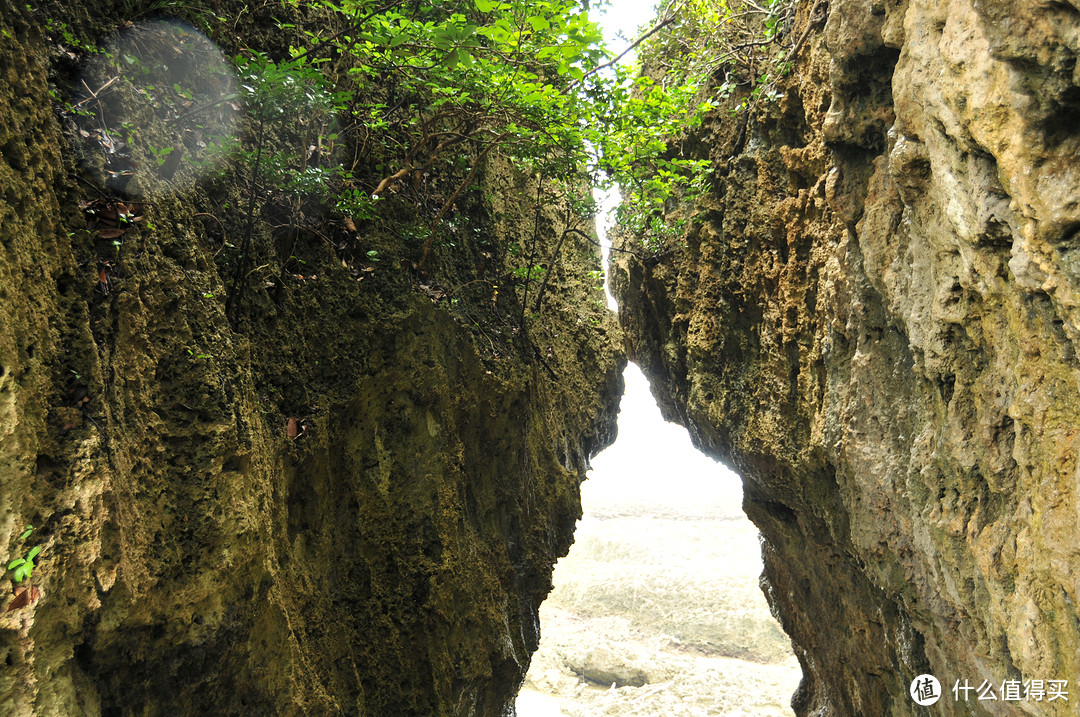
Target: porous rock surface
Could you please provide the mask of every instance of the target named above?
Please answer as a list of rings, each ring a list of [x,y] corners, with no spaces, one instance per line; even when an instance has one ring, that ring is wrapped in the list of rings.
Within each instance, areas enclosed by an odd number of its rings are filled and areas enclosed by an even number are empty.
[[[833,0],[802,5],[795,33],[809,32],[779,103],[756,108],[745,130],[726,111],[694,138],[717,171],[712,192],[695,204],[672,211],[693,221],[686,234],[646,260],[624,255],[614,277],[632,359],[642,363],[667,416],[688,426],[698,445],[735,466],[745,479],[745,510],[764,535],[763,588],[792,640],[806,677],[792,701],[798,715],[924,715],[907,694],[917,674],[934,673],[946,692],[933,714],[1074,715],[1080,669],[1080,494],[1080,353],[1080,4],[1073,0]],[[1002,700],[1003,681],[1069,680],[1069,700]],[[998,700],[953,699],[954,682],[992,685]]]
[[[322,236],[301,234],[283,255],[262,215],[256,224],[254,273],[235,317],[224,315],[232,268],[215,261],[223,240],[203,212],[225,217],[224,198],[190,191],[154,197],[145,222],[115,243],[88,229],[84,208],[109,192],[83,180],[50,92],[50,79],[71,81],[71,40],[45,37],[49,26],[90,45],[129,17],[144,17],[155,8],[107,3],[40,6],[0,1],[0,556],[6,562],[42,545],[32,579],[38,600],[0,614],[0,715],[477,715],[507,714],[538,641],[537,607],[549,590],[553,562],[568,549],[580,507],[578,488],[590,456],[614,438],[614,407],[621,392],[621,340],[593,282],[580,279],[600,261],[591,245],[568,238],[538,317],[530,306],[525,340],[513,286],[494,285],[516,267],[508,246],[538,237],[537,255],[551,256],[558,226],[547,209],[534,217],[535,184],[505,167],[490,168],[480,190],[459,200],[456,246],[436,249],[430,286],[408,272],[421,247],[394,228],[427,219],[409,215],[408,202],[385,203],[402,216],[370,222],[346,237],[340,219],[326,219]],[[337,240],[384,257],[361,273],[351,254],[337,255]],[[264,5],[239,14],[272,29],[281,7]]]

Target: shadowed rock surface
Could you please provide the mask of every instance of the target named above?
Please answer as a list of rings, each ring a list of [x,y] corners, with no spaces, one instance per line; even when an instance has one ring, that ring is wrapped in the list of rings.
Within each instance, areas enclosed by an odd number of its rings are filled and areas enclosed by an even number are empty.
[[[666,416],[688,426],[697,443],[744,475],[746,512],[764,533],[765,592],[792,638],[806,677],[792,704],[800,715],[921,715],[907,694],[911,679],[924,671],[937,675],[947,690],[934,714],[1073,714],[1073,701],[1002,701],[999,688],[1005,680],[1074,680],[1080,666],[1078,511],[1080,280],[1080,120],[1080,4],[1068,2],[836,0],[802,6],[796,32],[810,31],[779,103],[753,113],[742,144],[738,122],[724,111],[692,139],[717,170],[713,192],[695,205],[672,210],[694,220],[691,230],[648,261],[622,257],[613,278],[632,357],[650,378]],[[993,684],[999,701],[953,701],[955,680]]]
[[[252,246],[254,275],[230,320],[224,306],[234,269],[218,260],[224,232],[236,242],[245,224],[205,219],[226,201],[246,200],[245,172],[221,185],[158,196],[144,208],[147,220],[114,243],[91,225],[88,203],[115,200],[110,190],[79,180],[71,120],[51,98],[73,83],[80,54],[124,22],[160,10],[162,4],[2,4],[0,8],[0,557],[11,560],[32,545],[43,545],[32,580],[41,598],[0,616],[0,713],[7,715],[497,715],[507,713],[538,641],[537,607],[549,590],[553,562],[568,549],[580,507],[578,488],[590,456],[612,440],[623,361],[617,329],[592,282],[578,279],[600,264],[590,244],[570,236],[538,317],[530,316],[526,340],[512,287],[491,288],[519,265],[507,248],[539,236],[538,253],[552,255],[562,209],[533,213],[533,181],[493,162],[475,190],[458,199],[456,246],[436,248],[431,271],[443,286],[421,284],[399,260],[419,256],[423,242],[399,229],[431,218],[405,201],[387,200],[383,214],[356,228],[305,206],[317,232],[274,231],[274,197],[261,197]],[[256,47],[286,8],[233,6],[244,41]],[[28,523],[36,529],[24,544],[17,538]]]

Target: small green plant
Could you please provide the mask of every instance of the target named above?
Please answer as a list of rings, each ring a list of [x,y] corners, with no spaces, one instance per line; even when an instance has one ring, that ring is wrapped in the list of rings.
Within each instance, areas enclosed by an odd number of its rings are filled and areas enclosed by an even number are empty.
[[[601,270],[592,270],[587,273],[593,288],[597,290],[603,290],[604,280],[604,272]]]
[[[530,277],[539,277],[543,276],[547,269],[542,265],[537,264],[530,267],[528,266],[522,266],[516,267],[513,271],[514,276],[519,279],[524,280]]]
[[[174,151],[174,147],[159,148],[147,145],[147,148],[153,156],[154,160],[158,166],[164,165],[169,155]]]
[[[9,563],[8,570],[13,571],[12,578],[14,582],[19,583],[26,579],[31,578],[34,566],[34,558],[41,552],[41,546],[34,546],[27,554],[24,558],[19,558]]]
[[[11,580],[16,583],[20,583],[30,578],[35,567],[34,560],[41,551],[43,547],[39,545],[30,549],[28,553],[23,557],[11,561],[7,566],[7,570],[12,572]],[[25,541],[32,533],[34,529],[32,525],[28,525],[20,535],[18,541]]]
[[[45,24],[45,29],[50,38],[57,42],[62,42],[63,46],[80,52],[89,53],[97,53],[102,50],[91,43],[83,41],[77,38],[66,23],[51,18],[47,18]]]

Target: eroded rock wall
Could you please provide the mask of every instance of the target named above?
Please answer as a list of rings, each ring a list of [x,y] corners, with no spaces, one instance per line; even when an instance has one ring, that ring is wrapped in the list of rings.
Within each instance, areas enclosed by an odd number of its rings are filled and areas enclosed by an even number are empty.
[[[592,245],[569,236],[539,312],[530,305],[525,331],[510,276],[520,260],[509,248],[537,240],[536,255],[552,256],[562,209],[534,213],[535,183],[503,166],[487,170],[478,190],[461,195],[452,238],[436,248],[429,279],[413,275],[404,259],[418,257],[422,243],[396,229],[418,221],[405,200],[386,202],[390,216],[369,221],[346,238],[361,258],[373,250],[383,259],[361,263],[341,251],[341,219],[328,218],[319,233],[288,233],[284,254],[262,209],[256,227],[252,280],[234,317],[224,314],[233,269],[219,263],[225,199],[238,197],[191,190],[155,197],[141,226],[124,234],[121,254],[87,224],[86,203],[111,198],[81,173],[51,94],[77,53],[45,37],[46,9],[5,2],[0,4],[0,537],[6,562],[42,545],[32,579],[37,601],[0,614],[0,713],[7,715],[497,715],[507,713],[538,641],[537,607],[549,589],[553,562],[567,551],[580,510],[578,488],[590,456],[614,438],[614,412],[621,389],[621,340],[594,281],[584,278],[600,261]],[[64,29],[86,44],[100,38],[85,32],[142,16],[153,8],[71,6]],[[280,8],[263,6],[243,11],[271,28]],[[24,543],[17,538],[28,523],[36,528]]]
[[[695,138],[718,172],[711,195],[676,212],[694,219],[687,235],[647,262],[624,257],[614,278],[632,356],[649,375],[667,416],[688,426],[699,445],[731,464],[745,477],[745,509],[765,537],[763,588],[795,645],[806,679],[793,701],[798,715],[921,715],[906,693],[913,676],[930,671],[946,686],[934,714],[1073,714],[1076,699],[1003,701],[1003,681],[1066,680],[1074,693],[1080,646],[1077,459],[1080,415],[1076,252],[1080,246],[1080,3],[1068,2],[834,0],[803,5],[795,33],[810,32],[780,103],[753,114],[741,145],[738,120],[724,113]],[[953,700],[954,681],[993,684],[998,701]]]

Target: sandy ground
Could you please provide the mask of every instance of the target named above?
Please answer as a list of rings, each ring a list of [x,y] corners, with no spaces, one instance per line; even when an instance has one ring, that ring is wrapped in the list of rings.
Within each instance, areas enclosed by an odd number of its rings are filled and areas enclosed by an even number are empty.
[[[517,704],[519,717],[589,717],[603,715],[663,717],[730,715],[770,717],[793,714],[788,703],[802,676],[787,639],[770,613],[758,583],[761,570],[759,533],[741,512],[741,483],[721,466],[701,457],[696,466],[676,465],[662,457],[677,449],[652,443],[660,430],[643,419],[638,426],[620,416],[620,439],[594,462],[594,471],[583,487],[584,518],[579,522],[572,552],[556,566],[553,591],[541,608],[542,639]]]
[[[801,675],[787,639],[773,619],[758,588],[757,533],[747,521],[626,517],[582,522],[576,546],[556,569],[556,588],[541,609],[542,640],[518,702],[518,717],[587,717],[592,715],[659,716],[751,715],[761,717],[792,715],[788,703]]]

